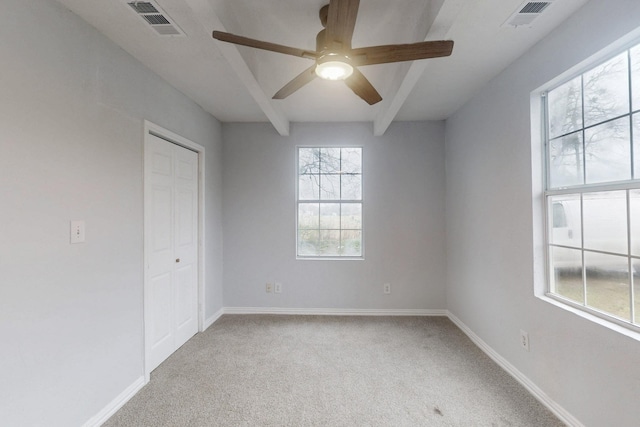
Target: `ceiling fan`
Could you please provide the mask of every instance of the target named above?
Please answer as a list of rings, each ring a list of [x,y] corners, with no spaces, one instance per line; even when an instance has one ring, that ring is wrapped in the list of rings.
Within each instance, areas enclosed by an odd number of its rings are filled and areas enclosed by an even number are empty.
[[[449,56],[452,52],[454,42],[450,40],[421,42],[417,43],[374,46],[359,48],[352,48],[351,43],[359,7],[359,0],[330,0],[329,4],[322,7],[319,14],[321,23],[324,29],[319,32],[316,38],[316,50],[306,50],[257,40],[219,31],[213,31],[213,38],[222,41],[314,60],[314,64],[288,83],[274,95],[272,99],[284,99],[317,77],[329,80],[343,80],[351,90],[369,104],[373,105],[382,100],[381,96],[357,67],[361,66]]]

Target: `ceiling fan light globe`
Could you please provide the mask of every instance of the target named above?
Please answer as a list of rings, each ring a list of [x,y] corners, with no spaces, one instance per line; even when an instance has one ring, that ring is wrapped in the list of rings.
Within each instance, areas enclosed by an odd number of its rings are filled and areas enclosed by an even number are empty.
[[[347,78],[352,75],[353,71],[353,67],[349,64],[345,62],[341,61],[333,60],[335,61],[325,61],[318,64],[315,70],[316,74],[321,78],[327,80],[343,80]]]

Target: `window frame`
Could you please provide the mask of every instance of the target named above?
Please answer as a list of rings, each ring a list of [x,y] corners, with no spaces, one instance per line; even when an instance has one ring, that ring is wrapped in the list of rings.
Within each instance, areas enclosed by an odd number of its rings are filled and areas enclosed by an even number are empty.
[[[295,204],[295,250],[296,260],[323,261],[357,261],[365,259],[365,216],[364,212],[365,208],[365,180],[364,149],[363,145],[351,144],[338,145],[334,144],[328,145],[322,144],[295,145]],[[302,203],[329,203],[348,204],[359,204],[361,207],[361,225],[360,234],[361,238],[360,243],[361,251],[360,255],[300,255],[299,250],[299,205]],[[360,173],[360,185],[361,195],[360,200],[353,199],[323,200],[300,200],[299,195],[300,174],[299,161],[301,148],[322,149],[346,149],[355,148],[360,149],[361,158]],[[342,231],[342,223],[339,230]]]
[[[618,41],[604,50],[605,54],[599,54],[574,67],[571,72],[557,77],[553,82],[536,91],[540,105],[540,142],[542,146],[542,185],[541,189],[542,205],[543,234],[542,239],[544,255],[544,296],[556,302],[592,316],[609,324],[618,325],[631,333],[636,339],[640,330],[640,317],[637,306],[640,299],[640,293],[635,292],[634,287],[638,286],[638,276],[634,277],[634,263],[640,263],[640,255],[632,254],[632,242],[631,191],[640,191],[640,172],[637,167],[640,151],[634,142],[634,118],[640,116],[640,105],[634,105],[633,92],[633,84],[640,84],[633,79],[633,71],[631,61],[631,49],[640,48],[640,40],[636,35],[630,42]],[[588,129],[628,117],[629,129],[629,149],[630,177],[624,180],[588,183],[586,171],[587,167],[584,135]],[[584,233],[584,195],[613,191],[625,191],[627,253],[625,254],[585,248]],[[624,256],[627,260],[629,283],[629,321],[587,305],[587,283],[585,253],[595,253],[609,255]],[[628,109],[626,112],[585,126],[584,75],[625,52],[627,60]],[[581,108],[582,122],[579,128],[567,133],[563,133],[550,137],[549,93],[580,76],[582,104]],[[582,133],[582,184],[551,187],[551,141],[575,133]],[[580,251],[582,267],[583,303],[581,304],[553,291],[554,272],[551,254],[551,247],[565,247]],[[554,225],[554,206],[553,196],[577,195],[580,205],[580,247],[569,247],[553,243],[552,236]],[[635,135],[639,140],[640,135]]]

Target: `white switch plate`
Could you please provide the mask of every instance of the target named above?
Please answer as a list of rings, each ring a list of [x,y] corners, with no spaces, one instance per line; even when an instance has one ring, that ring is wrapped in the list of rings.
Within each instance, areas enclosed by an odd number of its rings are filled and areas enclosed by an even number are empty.
[[[282,283],[278,282],[275,282],[274,285],[274,292],[280,294],[278,293],[282,293]]]
[[[82,243],[86,242],[85,241],[85,221],[81,220],[77,220],[75,221],[71,221],[70,236],[70,244]]]

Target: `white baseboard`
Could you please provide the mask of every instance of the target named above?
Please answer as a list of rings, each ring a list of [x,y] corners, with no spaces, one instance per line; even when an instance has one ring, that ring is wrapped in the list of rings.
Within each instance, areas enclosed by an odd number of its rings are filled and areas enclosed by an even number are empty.
[[[207,329],[225,313],[225,310],[226,309],[222,308],[205,320],[203,331]]]
[[[452,313],[448,312],[449,319],[457,326],[484,352],[503,369],[514,378],[523,386],[539,401],[553,413],[563,422],[572,427],[584,427],[583,424],[551,398],[534,383],[494,350],[468,327]]]
[[[285,308],[263,307],[224,307],[224,314],[270,314],[297,315],[358,316],[447,316],[449,311],[442,309],[351,309],[329,308]]]
[[[144,376],[142,376],[129,386],[112,401],[97,414],[86,422],[82,427],[99,427],[104,423],[139,391],[145,384]]]

